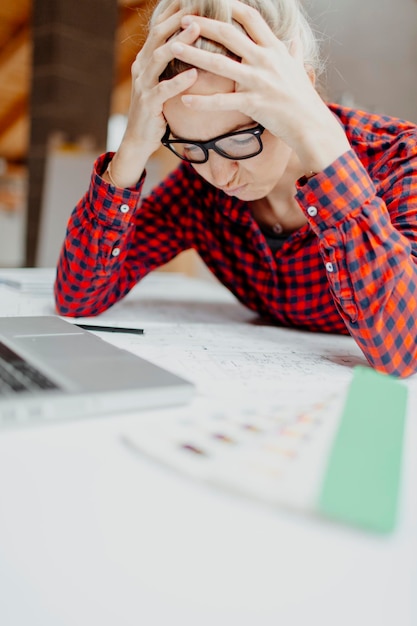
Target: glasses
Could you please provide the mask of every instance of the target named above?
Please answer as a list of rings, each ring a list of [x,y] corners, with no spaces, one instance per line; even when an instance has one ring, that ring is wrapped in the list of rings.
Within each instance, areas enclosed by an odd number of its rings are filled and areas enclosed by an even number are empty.
[[[166,131],[161,141],[162,144],[183,160],[192,163],[204,163],[208,161],[210,148],[223,157],[228,159],[237,160],[247,159],[258,155],[263,149],[263,145],[261,140],[261,136],[265,129],[259,123],[256,127],[249,129],[241,130],[221,135],[207,142],[202,142],[192,141],[185,139],[169,139],[171,131],[168,125]]]

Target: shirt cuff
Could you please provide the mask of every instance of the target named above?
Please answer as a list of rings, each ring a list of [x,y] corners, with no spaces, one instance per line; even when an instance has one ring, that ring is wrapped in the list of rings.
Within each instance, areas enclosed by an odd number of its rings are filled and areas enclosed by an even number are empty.
[[[352,217],[354,213],[362,210],[363,205],[369,202],[376,194],[375,187],[366,170],[353,150],[349,150],[341,156],[329,166],[311,178],[302,186],[298,186],[296,198],[305,214],[313,230],[319,234],[330,228],[335,227],[348,217]]]
[[[102,176],[106,170],[109,163],[115,154],[110,152],[102,155],[96,160],[94,165],[89,193],[89,206],[94,218],[107,227],[119,228],[123,230],[129,225],[132,215],[137,211],[141,197],[141,192],[147,171],[144,171],[139,181],[134,187],[128,188],[120,188],[116,187],[102,178]]]

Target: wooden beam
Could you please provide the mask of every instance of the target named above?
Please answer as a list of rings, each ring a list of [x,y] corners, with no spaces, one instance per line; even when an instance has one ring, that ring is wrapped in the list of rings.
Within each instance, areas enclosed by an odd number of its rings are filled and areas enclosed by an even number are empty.
[[[8,159],[21,160],[26,155],[28,142],[28,103],[30,87],[31,39],[29,26],[25,24],[19,28],[14,37],[0,51],[0,83],[2,87],[2,96],[0,100],[0,155]]]
[[[13,39],[9,40],[8,44],[0,50],[0,83],[2,87],[2,97],[0,101],[0,112],[2,107],[2,103],[5,103],[7,109],[7,97],[21,96],[23,94],[28,92],[30,75],[31,51],[31,38],[29,26],[25,24],[19,31]]]
[[[0,155],[8,161],[16,163],[25,163],[27,158],[29,130],[29,115],[21,115],[18,120],[3,133],[0,139]]]
[[[154,0],[145,0],[138,9],[129,9],[123,8],[121,11],[120,23],[116,33],[116,51],[115,66],[116,84],[123,82],[127,79],[130,79],[130,68],[137,54],[145,42],[148,24],[154,4]]]
[[[28,215],[25,265],[32,266],[36,261],[40,220],[44,191],[45,169],[49,153],[48,147],[51,137],[56,133],[61,133],[69,143],[75,143],[87,137],[98,153],[105,150],[113,79],[114,49],[115,34],[118,23],[118,7],[113,0],[85,0],[80,4],[65,0],[35,0],[33,14],[33,36],[34,42],[32,87],[31,92],[31,123],[29,159]],[[67,205],[68,197],[57,210],[62,210],[67,220],[72,208]],[[99,15],[99,28],[97,21]]]
[[[32,45],[32,36],[29,21],[33,0],[14,0],[0,3],[0,83],[2,87],[0,102],[0,156],[21,160],[26,158],[28,146],[27,130],[29,125],[28,113],[29,105]],[[127,113],[130,99],[130,78],[131,66],[146,37],[148,23],[156,0],[119,0],[119,25],[116,36],[115,47],[115,66],[114,85],[111,109],[113,113]]]
[[[122,8],[120,14],[120,23],[116,35],[115,81],[113,90],[111,108],[112,114],[126,114],[129,108],[131,85],[131,67],[137,54],[146,40],[148,25],[155,2],[154,0],[144,0],[134,11],[130,8]]]
[[[27,24],[31,10],[32,0],[4,0],[0,4],[0,50],[3,46],[3,44],[13,37],[14,31],[23,24]]]
[[[2,142],[2,137],[8,133],[12,128],[20,122],[22,118],[26,118],[28,115],[28,98],[26,93],[20,98],[15,100],[9,107],[9,109],[3,112],[0,119],[0,155],[2,152],[1,148]]]

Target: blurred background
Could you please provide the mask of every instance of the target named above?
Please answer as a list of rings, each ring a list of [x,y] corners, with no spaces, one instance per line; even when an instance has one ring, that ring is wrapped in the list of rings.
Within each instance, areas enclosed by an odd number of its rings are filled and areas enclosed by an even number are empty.
[[[102,151],[117,149],[124,128],[130,95],[130,67],[146,36],[146,27],[156,0],[0,0],[0,267],[46,267],[55,265],[71,210],[88,186],[93,161]],[[328,68],[322,79],[326,99],[404,118],[417,123],[417,0],[306,0],[304,4],[320,40]],[[162,148],[149,163],[147,188],[151,187],[175,165],[175,158]],[[166,268],[193,274],[204,273],[201,262],[193,252],[186,252]]]

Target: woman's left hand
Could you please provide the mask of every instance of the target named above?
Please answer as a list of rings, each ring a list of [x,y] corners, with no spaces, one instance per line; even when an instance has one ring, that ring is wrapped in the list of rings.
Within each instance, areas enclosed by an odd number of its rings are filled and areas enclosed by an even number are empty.
[[[245,30],[247,35],[237,29],[234,25],[198,16],[186,16],[182,22],[183,27],[193,21],[197,25],[202,37],[218,42],[242,59],[240,63],[228,57],[179,43],[172,43],[172,52],[178,58],[196,67],[233,80],[236,86],[235,92],[210,95],[182,95],[184,105],[196,110],[239,111],[261,124],[273,134],[280,138],[296,151],[306,170],[320,171],[350,147],[343,130],[315,89],[313,70],[310,74],[304,66],[300,41],[295,39],[290,43],[290,49],[276,37],[259,13],[254,9],[236,0],[233,3],[233,17]]]

